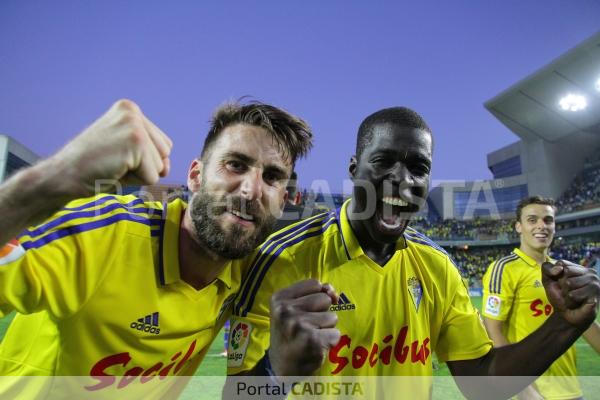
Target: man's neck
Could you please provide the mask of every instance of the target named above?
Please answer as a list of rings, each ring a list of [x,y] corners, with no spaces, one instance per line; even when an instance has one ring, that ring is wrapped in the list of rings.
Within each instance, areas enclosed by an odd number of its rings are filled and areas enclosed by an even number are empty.
[[[396,249],[396,243],[385,243],[374,241],[365,229],[360,224],[357,220],[353,220],[350,216],[354,210],[352,207],[354,202],[352,201],[348,204],[347,217],[354,234],[360,246],[367,257],[368,257],[379,265],[384,266],[393,255]]]
[[[523,244],[521,244],[520,249],[523,253],[527,255],[533,259],[537,262],[537,264],[541,265],[547,260],[548,252],[548,248],[539,249],[535,249]]]
[[[179,244],[178,242],[179,255],[180,275],[181,279],[197,290],[199,290],[211,283],[223,270],[230,261],[219,256],[202,245],[196,236],[192,220],[187,209],[182,219],[179,230]]]

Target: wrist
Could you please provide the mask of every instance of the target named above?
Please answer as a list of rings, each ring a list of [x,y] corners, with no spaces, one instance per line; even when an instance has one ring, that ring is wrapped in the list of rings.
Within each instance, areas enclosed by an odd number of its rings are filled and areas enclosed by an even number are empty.
[[[61,168],[60,162],[53,159],[46,159],[31,167],[18,172],[8,183],[15,186],[14,196],[12,200],[14,207],[22,207],[25,205],[32,210],[31,217],[35,219],[39,215],[45,216],[56,211],[70,201],[83,196],[83,190],[77,190],[65,168]]]
[[[579,336],[587,329],[587,325],[583,326],[575,325],[568,321],[563,314],[565,312],[554,312],[548,318],[547,322],[551,327],[553,331],[560,332],[564,332],[565,334]]]

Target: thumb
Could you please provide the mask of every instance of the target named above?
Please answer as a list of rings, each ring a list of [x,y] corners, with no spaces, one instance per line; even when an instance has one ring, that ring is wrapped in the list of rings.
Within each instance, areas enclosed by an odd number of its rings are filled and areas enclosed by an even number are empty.
[[[542,274],[543,278],[554,280],[559,279],[562,275],[564,271],[564,267],[563,267],[562,263],[558,262],[555,264],[546,261],[542,265]]]

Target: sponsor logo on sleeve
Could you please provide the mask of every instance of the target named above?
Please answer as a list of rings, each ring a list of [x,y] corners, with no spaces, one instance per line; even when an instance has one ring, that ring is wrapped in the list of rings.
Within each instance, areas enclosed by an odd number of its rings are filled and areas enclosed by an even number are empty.
[[[22,257],[25,253],[25,251],[18,241],[14,239],[7,243],[4,247],[0,248],[0,265],[5,265],[14,261]]]
[[[246,349],[250,339],[250,333],[253,327],[249,322],[241,321],[233,321],[231,325],[230,337],[228,353],[228,367],[240,367],[242,364],[246,354]]]
[[[501,300],[499,297],[495,296],[489,296],[486,303],[485,308],[485,313],[492,316],[499,316],[501,309]]]

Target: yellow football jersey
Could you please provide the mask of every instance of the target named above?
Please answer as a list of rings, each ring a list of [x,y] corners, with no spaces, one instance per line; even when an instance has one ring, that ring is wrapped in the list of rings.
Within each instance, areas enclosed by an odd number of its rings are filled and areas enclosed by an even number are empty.
[[[28,229],[6,247],[0,262],[0,309],[4,315],[14,309],[18,312],[0,347],[0,374],[16,376],[79,376],[78,380],[55,379],[51,389],[34,389],[29,385],[28,397],[62,397],[67,390],[77,391],[80,398],[111,391],[126,396],[130,387],[138,386],[134,395],[141,396],[144,388],[173,380],[169,377],[192,375],[230,312],[230,305],[241,283],[242,270],[228,265],[215,281],[198,291],[179,278],[178,241],[180,224],[186,205],[177,199],[166,207],[158,202],[145,202],[134,196],[102,195],[72,202],[41,225]],[[0,379],[0,394],[10,393],[19,380]],[[159,388],[153,387],[150,393],[157,397],[164,396],[169,389],[168,383]]]
[[[381,267],[364,254],[347,219],[348,201],[340,209],[313,217],[284,229],[272,235],[251,258],[251,266],[248,277],[235,301],[228,360],[228,374],[236,374],[251,369],[263,356],[269,345],[269,300],[273,292],[304,279],[315,278],[332,284],[339,295],[339,303],[330,308],[338,314],[338,327],[343,335],[338,344],[330,349],[327,359],[318,374],[324,376],[432,376],[432,351],[443,361],[479,358],[491,350],[491,344],[477,312],[472,306],[458,270],[444,250],[415,230],[408,228],[397,243],[397,250],[385,266]],[[420,389],[425,393],[429,393],[431,382],[429,378],[427,387]]]
[[[540,327],[553,311],[552,307],[547,298],[542,282],[541,266],[532,258],[516,247],[511,254],[490,264],[483,278],[483,292],[482,313],[485,317],[496,320],[503,321],[503,334],[510,343],[518,342]],[[575,345],[558,358],[549,368],[534,384],[541,395],[548,399],[570,399],[580,397],[582,393],[577,378]]]

